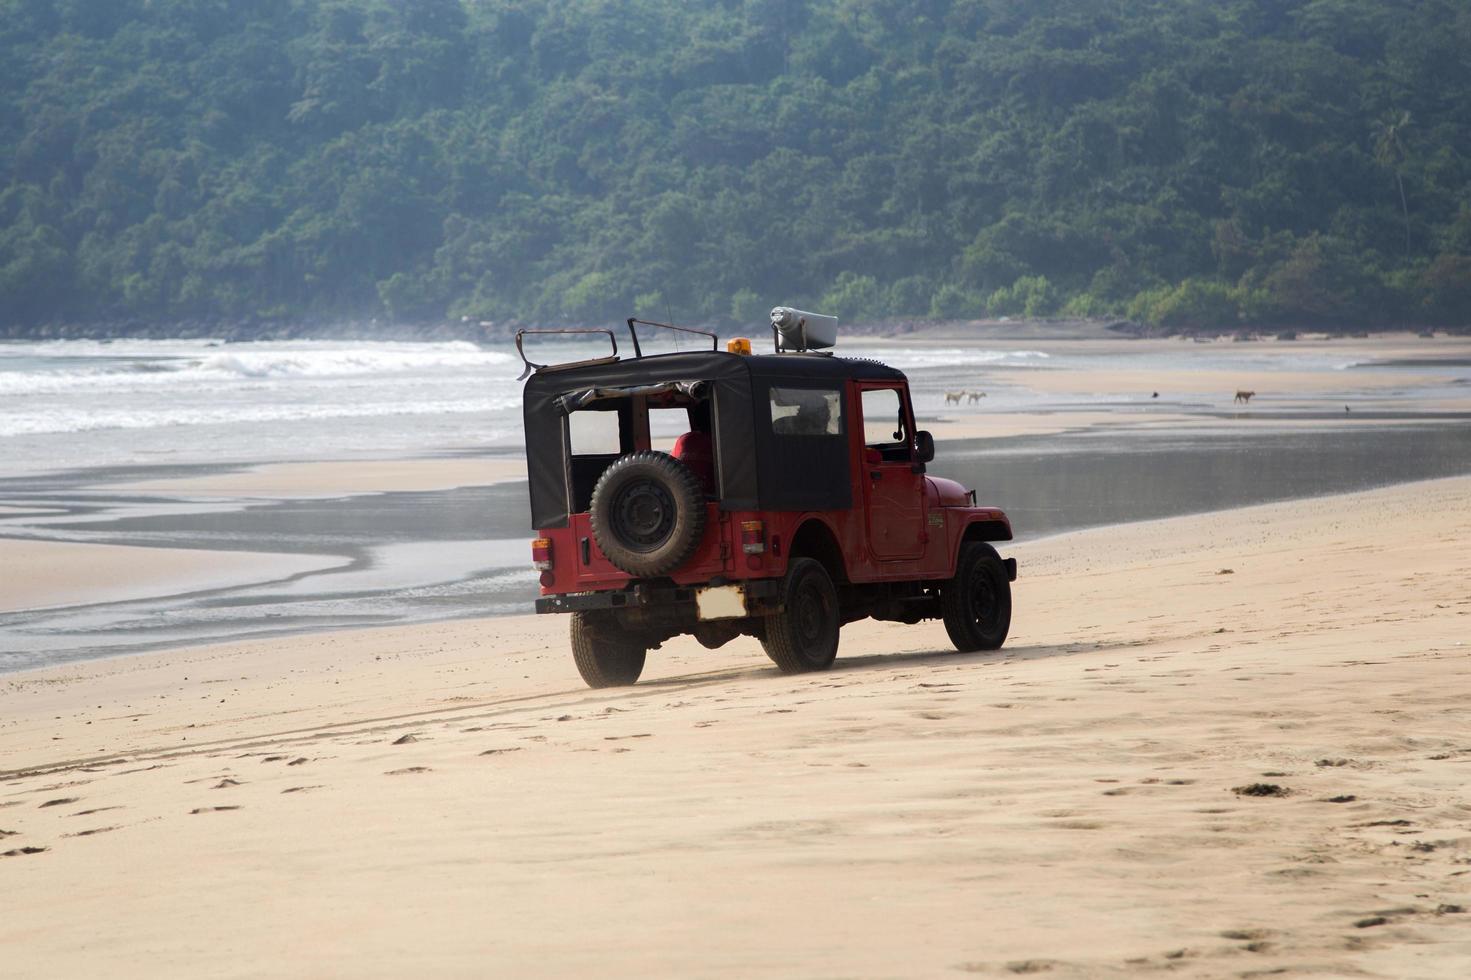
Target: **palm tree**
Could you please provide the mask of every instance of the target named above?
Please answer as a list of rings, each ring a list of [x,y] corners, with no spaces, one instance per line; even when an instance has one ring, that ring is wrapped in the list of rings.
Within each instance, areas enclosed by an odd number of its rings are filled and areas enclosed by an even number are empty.
[[[1374,153],[1376,161],[1392,170],[1395,176],[1400,198],[1405,226],[1405,253],[1409,257],[1411,245],[1409,217],[1403,179],[1402,167],[1408,157],[1408,150],[1406,146],[1406,135],[1412,121],[1411,112],[1402,111],[1396,114],[1391,113],[1380,120],[1374,127],[1373,133],[1375,141]]]

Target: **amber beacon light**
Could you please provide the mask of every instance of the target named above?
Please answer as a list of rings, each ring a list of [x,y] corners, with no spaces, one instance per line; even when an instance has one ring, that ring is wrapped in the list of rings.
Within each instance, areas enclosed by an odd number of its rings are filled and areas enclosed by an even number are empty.
[[[731,339],[727,343],[727,351],[734,354],[749,355],[752,353],[752,346],[749,338],[740,337]]]

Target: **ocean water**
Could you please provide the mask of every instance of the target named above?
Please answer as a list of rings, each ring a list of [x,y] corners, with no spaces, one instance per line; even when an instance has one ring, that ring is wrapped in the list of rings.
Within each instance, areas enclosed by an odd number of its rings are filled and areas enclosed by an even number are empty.
[[[510,341],[491,348],[468,343],[302,341],[233,343],[205,340],[123,340],[0,343],[0,477],[97,467],[333,459],[446,452],[513,452],[521,446],[519,360]],[[1099,402],[1098,396],[1034,394],[1020,384],[1020,372],[1121,368],[1234,369],[1249,378],[1270,370],[1341,371],[1351,397],[1353,360],[1306,347],[1285,358],[1238,345],[1181,345],[1179,350],[1128,354],[1058,353],[1008,347],[902,346],[860,338],[840,345],[843,354],[880,359],[909,373],[920,414],[943,410],[945,390],[986,390],[988,411],[1066,409]],[[539,360],[574,360],[606,352],[587,344],[541,344],[531,355]],[[1145,400],[1120,395],[1110,405]]]
[[[512,448],[520,442],[518,360],[513,352],[482,349],[469,343],[291,341],[229,344],[204,340],[133,340],[109,342],[79,341],[0,345],[0,451],[5,475],[105,466],[350,458],[460,448]]]

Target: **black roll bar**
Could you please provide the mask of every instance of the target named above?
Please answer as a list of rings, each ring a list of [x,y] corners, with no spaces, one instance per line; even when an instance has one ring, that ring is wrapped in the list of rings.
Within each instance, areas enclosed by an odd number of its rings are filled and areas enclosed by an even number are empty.
[[[636,359],[643,356],[635,327],[635,324],[642,324],[708,337],[712,343],[712,350],[718,350],[718,337],[715,333],[695,328],[677,326],[670,324],[644,320],[633,317],[629,317],[626,322],[631,335]]]
[[[517,331],[515,343],[518,354],[523,361],[524,369],[517,381],[523,380],[536,371],[548,369],[562,369],[585,365],[611,362],[619,359],[616,338],[612,330],[603,328],[524,328]],[[612,354],[605,357],[551,365],[532,362],[525,356],[523,345],[523,337],[529,334],[601,334],[607,336],[612,346]]]

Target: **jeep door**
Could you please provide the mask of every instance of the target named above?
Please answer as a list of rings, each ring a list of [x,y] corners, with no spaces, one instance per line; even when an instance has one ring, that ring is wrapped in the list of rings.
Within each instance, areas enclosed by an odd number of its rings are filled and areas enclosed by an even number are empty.
[[[876,560],[911,560],[921,557],[924,551],[924,479],[921,467],[915,465],[913,422],[904,385],[891,382],[860,382],[858,386],[861,429],[863,440],[858,471],[863,490],[870,551]]]

